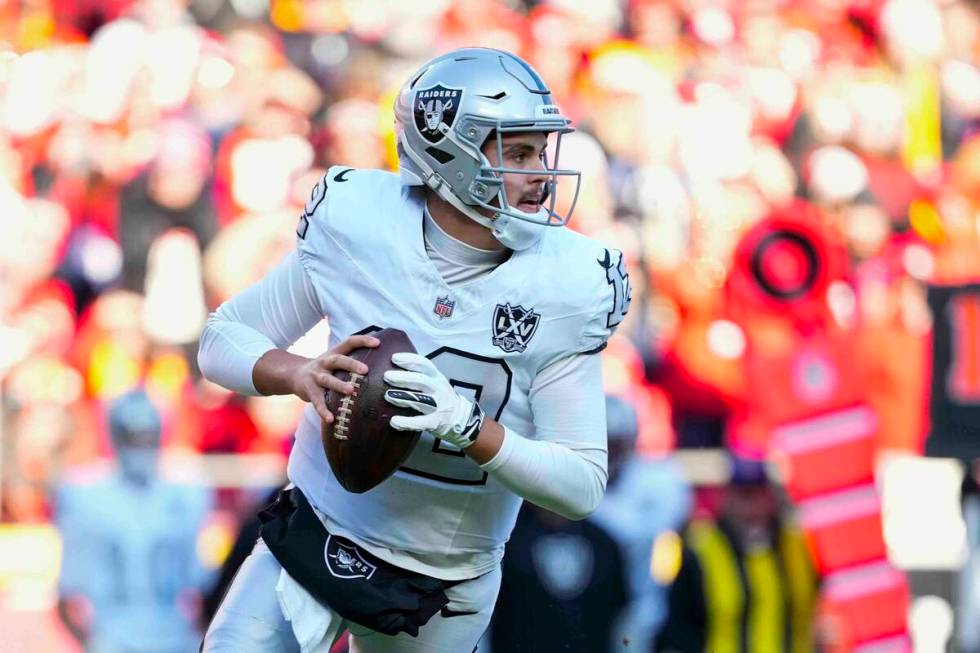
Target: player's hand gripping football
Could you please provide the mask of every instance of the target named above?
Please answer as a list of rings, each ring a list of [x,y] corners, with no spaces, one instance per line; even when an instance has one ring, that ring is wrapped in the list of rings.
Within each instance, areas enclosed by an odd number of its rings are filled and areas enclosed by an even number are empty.
[[[392,356],[392,363],[404,369],[385,372],[384,379],[393,388],[386,391],[384,399],[396,406],[409,408],[419,412],[418,416],[395,416],[390,420],[391,427],[403,431],[427,431],[463,449],[471,445],[478,435],[484,420],[484,414],[479,405],[459,395],[447,379],[428,358],[414,353],[397,353]]]
[[[351,383],[342,381],[335,376],[334,372],[342,370],[359,374],[366,374],[368,369],[365,364],[347,355],[356,349],[364,347],[377,347],[380,343],[379,339],[366,335],[356,335],[348,338],[318,357],[308,360],[299,367],[292,379],[293,393],[314,406],[321,419],[330,424],[335,418],[326,405],[325,396],[327,389],[349,395],[355,391]]]

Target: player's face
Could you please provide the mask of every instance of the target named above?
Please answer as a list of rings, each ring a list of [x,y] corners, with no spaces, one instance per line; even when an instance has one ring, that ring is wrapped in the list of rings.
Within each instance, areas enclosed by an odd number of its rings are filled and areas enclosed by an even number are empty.
[[[504,173],[504,188],[509,205],[523,212],[534,214],[540,209],[546,183],[550,177],[546,173],[546,153],[548,142],[546,134],[540,133],[516,133],[502,135],[502,162],[499,161],[496,138],[489,138],[483,149],[492,166],[540,171],[541,174]]]

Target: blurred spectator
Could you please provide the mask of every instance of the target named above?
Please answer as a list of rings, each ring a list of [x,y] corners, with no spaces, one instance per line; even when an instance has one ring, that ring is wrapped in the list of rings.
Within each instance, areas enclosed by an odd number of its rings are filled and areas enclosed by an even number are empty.
[[[613,628],[629,599],[626,562],[617,544],[607,532],[589,520],[572,522],[527,502],[523,506],[508,544],[503,564],[503,579],[489,632],[492,651],[499,653],[548,653],[553,651],[603,653],[620,650],[628,645]]]
[[[213,206],[207,186],[211,171],[211,147],[206,134],[194,123],[173,120],[161,126],[160,150],[145,174],[133,180],[121,190],[119,235],[123,254],[122,274],[124,287],[138,292],[143,290],[147,266],[147,257],[150,246],[157,237],[169,229],[183,227],[194,234],[199,248],[204,249],[216,233],[217,227]]]
[[[733,456],[731,477],[724,491],[720,514],[716,520],[696,518],[687,527],[682,540],[674,546],[678,572],[670,588],[668,616],[656,644],[657,651],[693,653],[736,651],[787,651],[795,653],[814,650],[812,624],[817,588],[814,570],[800,531],[780,511],[775,491],[769,481],[763,462]]]
[[[608,444],[608,479],[606,495],[591,519],[609,532],[623,551],[627,574],[629,603],[614,631],[619,638],[630,641],[629,650],[650,651],[654,636],[667,615],[666,588],[653,574],[652,556],[655,542],[661,533],[678,531],[687,518],[691,507],[691,491],[680,467],[668,457],[657,458],[636,452],[639,423],[636,410],[624,399],[607,394],[606,401]]]
[[[118,398],[109,406],[107,419],[118,466],[111,474],[94,479],[74,479],[61,485],[56,492],[56,522],[63,538],[63,563],[59,585],[59,613],[69,630],[89,652],[182,653],[195,649],[199,636],[194,625],[204,579],[197,553],[198,532],[209,505],[208,493],[199,489],[171,484],[158,476],[157,469],[162,424],[157,410],[143,391],[133,391]]]

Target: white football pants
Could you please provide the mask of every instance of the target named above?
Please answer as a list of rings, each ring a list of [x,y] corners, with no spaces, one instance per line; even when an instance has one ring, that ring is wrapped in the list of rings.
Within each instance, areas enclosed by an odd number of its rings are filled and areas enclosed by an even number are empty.
[[[288,621],[283,616],[275,591],[282,567],[260,538],[252,552],[242,565],[222,601],[207,631],[202,647],[202,653],[300,653],[300,647]],[[329,611],[333,621],[328,628],[333,640],[346,629],[350,629],[350,653],[467,653],[474,651],[490,620],[501,582],[500,566],[495,570],[475,579],[458,584],[445,591],[450,601],[445,609],[456,612],[474,612],[476,614],[446,617],[437,612],[420,631],[418,637],[412,637],[406,633],[391,636],[364,628]]]

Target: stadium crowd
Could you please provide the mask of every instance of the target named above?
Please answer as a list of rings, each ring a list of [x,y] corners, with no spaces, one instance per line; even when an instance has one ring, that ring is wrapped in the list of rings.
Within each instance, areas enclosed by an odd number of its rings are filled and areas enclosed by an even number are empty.
[[[561,167],[581,169],[584,183],[570,226],[625,250],[633,275],[633,310],[604,356],[607,392],[629,399],[641,417],[635,456],[661,457],[679,448],[730,446],[739,416],[758,407],[747,353],[795,346],[807,333],[743,302],[732,290],[742,238],[760,220],[775,213],[809,219],[843,257],[838,278],[821,298],[830,324],[855,346],[852,373],[879,420],[877,448],[922,453],[927,432],[931,328],[928,286],[980,282],[980,11],[967,0],[447,0],[419,3],[372,0],[36,0],[0,5],[0,372],[3,426],[0,430],[0,523],[45,524],[54,520],[56,488],[73,471],[112,457],[105,406],[128,391],[144,386],[161,414],[164,454],[287,454],[302,404],[294,397],[239,397],[203,379],[196,368],[197,340],[209,311],[257,279],[293,247],[296,222],[313,182],[330,166],[395,167],[392,104],[399,81],[428,56],[467,44],[518,52],[537,68],[579,130],[562,144]],[[216,495],[215,514],[236,525],[257,497],[227,488]],[[297,346],[318,353],[326,339],[323,324]],[[773,275],[798,275],[793,259],[773,262]],[[213,544],[215,567],[231,544]]]

